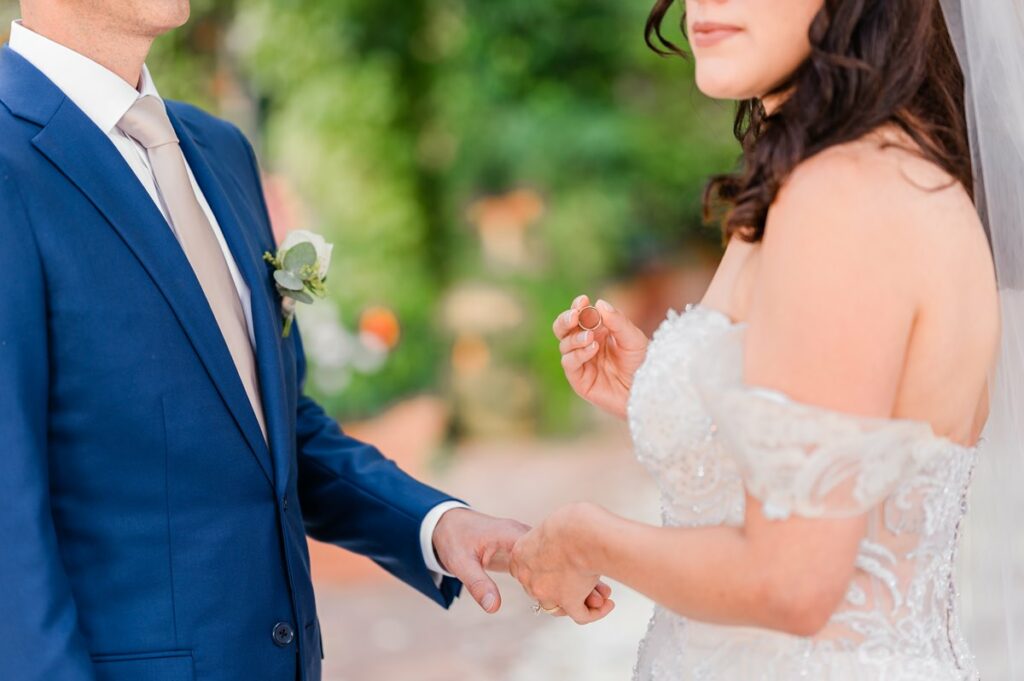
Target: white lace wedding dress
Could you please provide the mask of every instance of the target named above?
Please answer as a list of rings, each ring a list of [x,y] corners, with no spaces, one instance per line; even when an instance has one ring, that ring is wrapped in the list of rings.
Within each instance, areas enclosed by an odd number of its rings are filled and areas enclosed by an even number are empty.
[[[764,515],[781,520],[791,515],[816,518],[849,516],[868,512],[869,526],[856,558],[856,572],[842,603],[823,630],[811,638],[751,627],[723,626],[690,621],[658,606],[640,648],[635,681],[774,681],[800,679],[827,681],[955,681],[978,678],[958,624],[953,568],[966,492],[977,451],[935,435],[926,422],[854,416],[799,403],[776,391],[742,385],[742,339],[745,326],[710,308],[690,305],[683,314],[670,312],[652,340],[646,361],[636,375],[627,413],[637,455],[657,480],[662,496],[664,525],[677,526],[742,525],[746,491],[763,502]]]

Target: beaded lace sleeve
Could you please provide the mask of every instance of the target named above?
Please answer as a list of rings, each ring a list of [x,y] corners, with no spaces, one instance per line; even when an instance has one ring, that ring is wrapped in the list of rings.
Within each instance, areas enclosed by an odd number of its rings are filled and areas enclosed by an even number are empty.
[[[811,518],[848,517],[863,514],[883,501],[900,483],[915,474],[935,453],[941,443],[926,422],[852,415],[795,401],[779,391],[745,385],[742,379],[742,326],[723,336],[724,347],[716,347],[709,361],[695,368],[695,384],[725,452],[734,458],[748,492],[763,503],[763,514],[770,519],[784,519],[794,515]]]

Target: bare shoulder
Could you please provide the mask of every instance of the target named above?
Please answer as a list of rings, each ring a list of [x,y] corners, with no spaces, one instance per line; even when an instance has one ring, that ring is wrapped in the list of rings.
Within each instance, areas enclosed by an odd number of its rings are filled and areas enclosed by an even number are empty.
[[[985,236],[967,191],[941,170],[910,151],[866,139],[828,149],[800,164],[783,185],[770,209],[764,234],[754,262],[748,309],[747,379],[777,388],[806,401],[860,414],[891,415],[894,410],[910,352],[908,341],[917,335],[925,339],[930,352],[925,363],[936,374],[966,364],[961,359],[987,354],[989,345],[975,340],[991,326],[988,319],[973,331],[963,321],[970,310],[989,309],[995,299],[990,257]],[[923,318],[929,321],[922,334],[915,334]]]
[[[938,272],[946,277],[991,278],[991,258],[982,226],[967,190],[939,166],[927,160],[911,149],[909,138],[891,130],[875,133],[857,141],[831,147],[800,164],[782,187],[770,211],[766,230],[764,258],[827,258],[837,266],[874,272],[893,285],[916,289],[928,285]]]
[[[911,149],[909,139],[895,133],[875,133],[856,141],[831,147],[808,159],[797,166],[780,191],[772,210],[787,213],[792,210],[842,211],[854,218],[871,219],[863,228],[870,230],[872,223],[886,229],[888,236],[899,238],[901,230],[911,236],[915,230],[929,224],[963,228],[968,231],[980,226],[971,200],[965,188],[943,169]]]

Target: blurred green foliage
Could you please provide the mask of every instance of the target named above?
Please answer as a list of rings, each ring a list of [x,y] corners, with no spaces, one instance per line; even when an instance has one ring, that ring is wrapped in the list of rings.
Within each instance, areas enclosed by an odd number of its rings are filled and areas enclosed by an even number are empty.
[[[681,251],[692,238],[719,238],[700,224],[700,197],[707,175],[731,168],[739,151],[731,138],[731,107],[706,100],[695,90],[689,61],[659,58],[644,46],[642,31],[649,3],[615,0],[448,0],[195,0],[189,25],[158,40],[149,63],[162,92],[232,116],[223,106],[228,82],[240,83],[256,109],[255,125],[249,125],[266,166],[287,177],[311,209],[309,229],[320,231],[336,244],[330,287],[345,324],[352,328],[365,307],[378,304],[396,312],[404,337],[379,373],[356,376],[341,394],[318,394],[330,410],[343,417],[365,415],[398,398],[419,391],[450,391],[453,330],[444,325],[443,301],[450,290],[471,284],[505,291],[523,311],[523,324],[487,337],[493,363],[510,368],[533,384],[535,421],[546,431],[572,427],[574,401],[563,379],[549,323],[578,293],[598,291],[604,282],[625,277],[652,257]],[[527,228],[528,264],[502,268],[486,257],[468,209],[481,198],[504,195],[525,188],[543,202],[543,213]]]
[[[494,360],[526,373],[536,385],[538,420],[547,430],[569,425],[573,401],[562,377],[549,321],[581,291],[593,291],[610,278],[624,276],[650,256],[678,250],[700,230],[699,197],[708,173],[732,167],[737,152],[729,132],[730,107],[705,101],[693,87],[689,62],[657,58],[642,42],[646,3],[606,0],[412,0],[399,4],[367,0],[253,0],[241,3],[235,28],[242,67],[254,89],[267,99],[266,148],[271,163],[291,177],[316,210],[318,227],[338,243],[333,287],[348,323],[367,304],[383,304],[397,312],[406,337],[381,373],[357,378],[341,396],[322,396],[337,413],[363,413],[401,395],[445,383],[451,335],[441,324],[439,304],[446,290],[465,282],[479,282],[508,291],[525,308],[524,325],[490,338]],[[473,200],[526,187],[543,197],[546,213],[532,228],[534,267],[498,269],[482,256],[479,238],[466,213]]]

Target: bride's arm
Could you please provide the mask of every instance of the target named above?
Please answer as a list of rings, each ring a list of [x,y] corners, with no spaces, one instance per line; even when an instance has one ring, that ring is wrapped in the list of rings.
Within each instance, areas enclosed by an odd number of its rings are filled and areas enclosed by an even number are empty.
[[[893,174],[864,165],[864,160],[829,152],[798,169],[774,205],[761,255],[745,331],[744,383],[776,389],[804,403],[852,415],[890,417],[917,308],[922,272],[915,269],[914,249],[922,247],[913,232],[916,217],[904,209],[906,196],[892,196]],[[822,627],[842,597],[853,574],[855,556],[866,525],[863,511],[842,519],[790,516],[784,520],[766,520],[760,501],[748,494],[745,527],[658,528],[624,520],[591,505],[575,505],[555,514],[516,547],[515,571],[528,590],[546,603],[569,604],[568,614],[585,621],[585,615],[571,605],[593,575],[605,573],[685,616],[715,622],[757,625],[806,635]],[[723,418],[743,416],[724,410]]]
[[[605,575],[629,586],[662,605],[689,618],[718,623],[759,626],[809,636],[825,624],[842,597],[852,576],[857,546],[864,533],[864,517],[838,521],[793,518],[784,522],[765,521],[757,501],[749,498],[746,527],[662,528],[627,520],[591,504],[575,504],[558,511],[521,544],[517,551],[531,555],[527,566],[517,565],[517,574],[537,596],[552,603],[573,602],[596,575]]]

